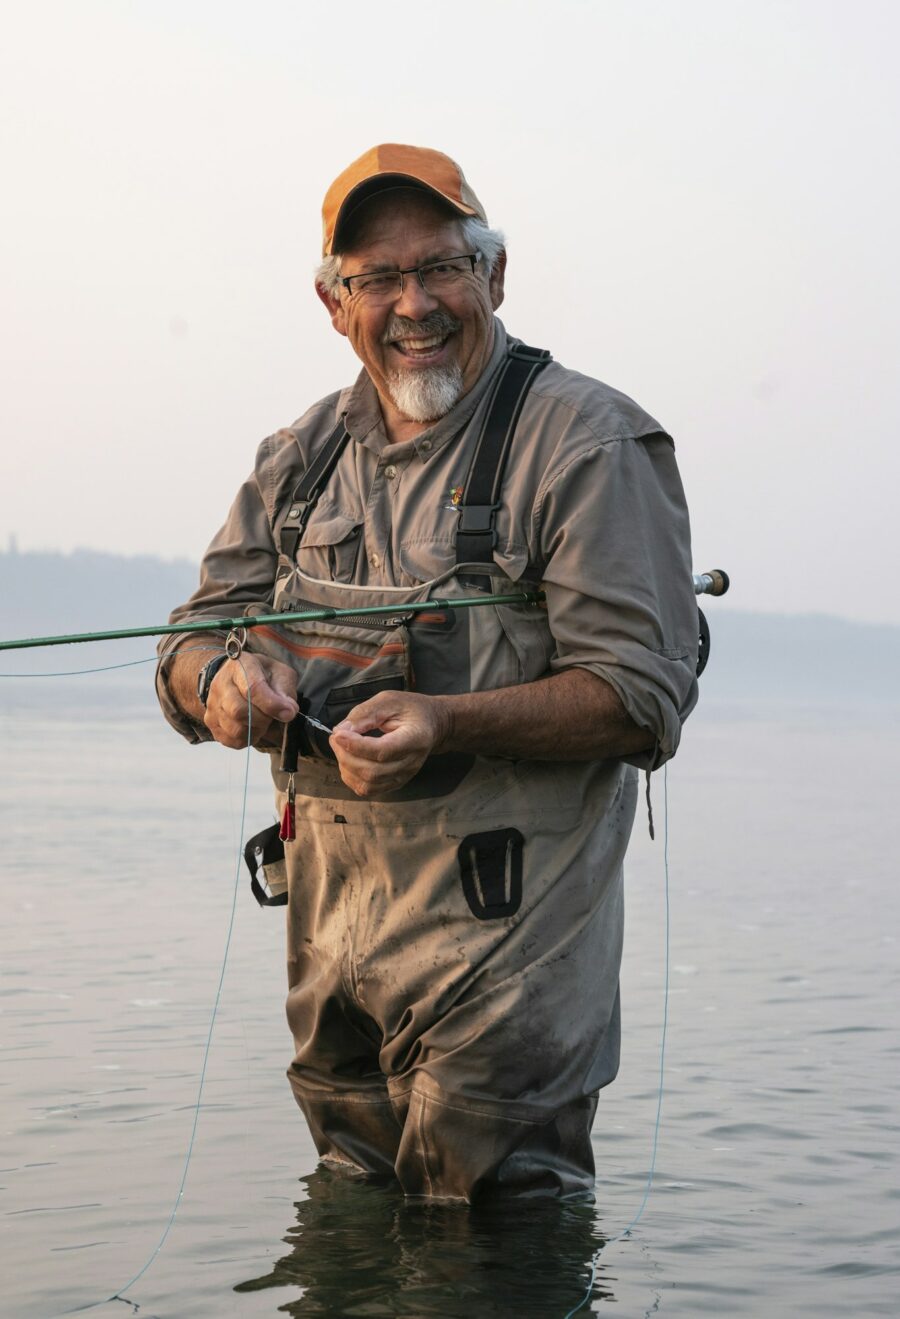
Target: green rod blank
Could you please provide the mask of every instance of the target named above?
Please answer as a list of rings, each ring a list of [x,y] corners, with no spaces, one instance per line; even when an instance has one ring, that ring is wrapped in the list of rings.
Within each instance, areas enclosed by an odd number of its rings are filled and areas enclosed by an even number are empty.
[[[541,604],[545,595],[541,591],[491,595],[468,598],[443,598],[414,603],[393,604],[342,609],[326,608],[297,612],[274,613],[249,617],[217,618],[172,624],[0,641],[0,651],[177,634],[187,634],[257,627],[263,625],[308,621],[325,621],[349,617],[407,614],[446,608],[465,608],[493,604]]]

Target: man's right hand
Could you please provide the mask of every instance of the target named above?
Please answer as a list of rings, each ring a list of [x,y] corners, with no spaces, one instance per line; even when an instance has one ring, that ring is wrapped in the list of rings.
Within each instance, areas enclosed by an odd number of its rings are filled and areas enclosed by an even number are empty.
[[[244,652],[238,660],[229,660],[221,666],[211,683],[204,715],[204,723],[218,743],[234,749],[246,748],[248,740],[248,693],[250,700],[251,734],[253,746],[270,748],[281,744],[281,733],[277,725],[290,723],[298,713],[296,673],[291,667],[268,657]]]

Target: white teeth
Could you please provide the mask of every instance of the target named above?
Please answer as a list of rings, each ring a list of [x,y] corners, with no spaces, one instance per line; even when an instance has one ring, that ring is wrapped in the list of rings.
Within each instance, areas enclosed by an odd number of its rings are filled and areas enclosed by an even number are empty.
[[[426,338],[408,339],[396,341],[398,346],[405,352],[421,352],[437,346],[443,343],[443,336],[437,335]]]

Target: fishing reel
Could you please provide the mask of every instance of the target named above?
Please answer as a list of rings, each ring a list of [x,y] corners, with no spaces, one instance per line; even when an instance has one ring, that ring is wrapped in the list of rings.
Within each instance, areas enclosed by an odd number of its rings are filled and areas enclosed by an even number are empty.
[[[697,595],[706,594],[717,596],[723,595],[729,590],[730,582],[728,574],[722,570],[712,570],[707,573],[693,575],[694,590]],[[699,639],[698,660],[696,674],[698,678],[703,672],[709,659],[711,640],[708,622],[702,610],[698,608]]]

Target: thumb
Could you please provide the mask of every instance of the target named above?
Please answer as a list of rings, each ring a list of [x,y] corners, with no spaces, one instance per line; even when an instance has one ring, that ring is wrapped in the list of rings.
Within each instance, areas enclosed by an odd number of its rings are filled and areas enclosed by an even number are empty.
[[[242,657],[243,673],[246,689],[254,706],[263,713],[282,722],[290,722],[300,710],[296,698],[296,675],[286,666],[278,664],[269,667],[258,658],[245,653]]]
[[[282,699],[289,718],[295,717],[299,710],[297,698],[297,677],[293,670],[284,665],[279,665],[267,675],[270,688],[276,695]]]
[[[388,693],[380,693],[375,696],[353,708],[349,715],[333,729],[334,733],[365,735],[375,730],[380,730],[393,713],[393,704],[390,700]]]

